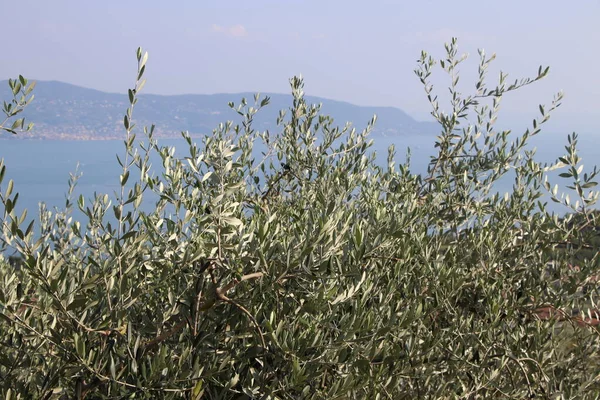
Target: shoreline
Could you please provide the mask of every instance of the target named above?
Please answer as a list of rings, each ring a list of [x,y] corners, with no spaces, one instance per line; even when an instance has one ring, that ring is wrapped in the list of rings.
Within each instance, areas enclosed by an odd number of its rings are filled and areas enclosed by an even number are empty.
[[[108,141],[125,140],[125,135],[117,137],[118,136],[100,137],[78,137],[74,136],[64,137],[32,137],[14,136],[0,135],[0,141],[62,141],[83,142]],[[154,138],[157,139],[181,139],[182,135],[174,136],[155,135]],[[194,139],[197,139],[206,136],[202,134],[194,134],[189,136]]]

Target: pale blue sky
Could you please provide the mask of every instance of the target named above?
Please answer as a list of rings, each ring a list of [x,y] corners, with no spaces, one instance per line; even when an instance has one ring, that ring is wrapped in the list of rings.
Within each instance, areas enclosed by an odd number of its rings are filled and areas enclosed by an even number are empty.
[[[426,118],[429,110],[422,88],[412,72],[421,50],[425,49],[437,55],[443,54],[443,43],[456,35],[462,50],[472,57],[464,69],[463,83],[470,83],[477,68],[477,47],[499,55],[490,77],[494,79],[500,67],[514,78],[533,75],[540,64],[551,65],[551,76],[516,96],[507,97],[503,107],[504,118],[512,122],[529,121],[536,113],[538,103],[549,103],[555,91],[564,90],[566,98],[552,126],[558,129],[600,133],[600,54],[600,0],[455,1],[315,0],[194,1],[120,0],[87,1],[79,0],[0,0],[3,34],[0,79],[22,75],[40,80],[58,80],[110,92],[125,92],[133,83],[135,71],[135,48],[142,45],[150,54],[145,93],[172,94],[256,91],[267,92],[288,92],[288,78],[296,74],[304,74],[307,94],[348,101],[360,105],[396,106],[421,119]],[[443,92],[446,82],[439,73],[437,89]]]

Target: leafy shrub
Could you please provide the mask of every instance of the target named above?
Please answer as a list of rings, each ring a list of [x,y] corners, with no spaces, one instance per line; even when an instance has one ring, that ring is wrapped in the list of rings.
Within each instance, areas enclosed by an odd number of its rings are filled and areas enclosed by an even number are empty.
[[[569,258],[587,241],[582,225],[595,225],[595,170],[582,176],[573,136],[567,155],[552,166],[538,164],[526,144],[560,103],[560,94],[520,137],[494,128],[502,95],[543,78],[549,70],[540,68],[537,77],[508,84],[503,73],[498,84],[488,90],[484,76],[491,59],[480,52],[479,76],[473,95],[464,96],[457,90],[459,59],[454,38],[439,64],[450,76],[451,112],[441,112],[429,80],[435,60],[423,52],[416,71],[442,130],[435,144],[439,149],[425,175],[411,173],[410,161],[396,166],[394,149],[390,147],[387,167],[376,166],[368,135],[375,119],[362,131],[338,126],[316,106],[305,103],[301,78],[291,78],[293,106],[278,117],[277,132],[255,132],[252,118],[270,99],[256,95],[254,104],[231,105],[242,121],[221,124],[197,146],[186,133],[187,157],[175,157],[173,148],[157,145],[152,128],[144,128],[143,140],[134,130],[133,115],[148,55],[139,48],[137,80],[124,121],[126,135],[119,194],[74,199],[77,176],[71,177],[66,210],[54,213],[42,206],[36,223],[23,228],[27,215],[15,216],[11,182],[2,193],[2,242],[22,257],[22,264],[0,266],[0,390],[4,398],[167,398],[218,399],[585,398],[600,393],[598,347],[600,343],[593,312],[598,287],[586,280],[597,269],[597,257],[584,258],[575,271]],[[581,203],[574,205],[545,181],[546,171],[565,166]],[[552,199],[572,207],[572,215],[563,219],[548,212],[540,196],[547,189]],[[513,192],[503,196],[493,193],[492,184],[509,172],[515,173]],[[156,211],[140,212],[140,205],[150,194],[156,200]],[[85,224],[73,220],[71,213],[76,206],[87,216]],[[151,165],[151,154],[159,155],[160,165]]]

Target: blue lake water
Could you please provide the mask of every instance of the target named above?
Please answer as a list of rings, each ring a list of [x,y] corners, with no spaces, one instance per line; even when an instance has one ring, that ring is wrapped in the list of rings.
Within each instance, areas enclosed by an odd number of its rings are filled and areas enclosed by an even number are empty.
[[[7,170],[3,188],[9,179],[14,179],[14,190],[20,194],[17,210],[29,209],[29,217],[37,216],[38,202],[44,202],[50,207],[64,207],[70,172],[74,172],[78,163],[83,174],[77,185],[76,195],[82,194],[88,199],[92,197],[94,192],[113,194],[119,187],[120,167],[117,162],[116,155],[124,155],[124,147],[122,141],[44,141],[22,140],[0,140],[0,158],[4,158]],[[374,138],[374,145],[371,150],[377,153],[378,163],[385,163],[388,145],[395,144],[398,164],[404,161],[407,147],[411,148],[411,169],[417,173],[425,173],[430,156],[435,152],[433,145],[436,138],[429,136],[405,136],[392,138],[379,136]],[[537,157],[539,161],[550,162],[565,153],[566,134],[542,134],[532,140],[532,145],[537,147]],[[598,146],[598,135],[580,135],[579,145],[580,153],[587,172],[600,161],[600,146]],[[179,155],[186,154],[187,148],[184,139],[163,139],[158,143],[177,147]],[[506,179],[498,185],[497,189],[502,192],[512,190],[512,180]],[[550,208],[560,213],[566,212],[565,208],[550,202]],[[550,182],[559,183],[560,188],[569,183],[567,180],[555,178]]]

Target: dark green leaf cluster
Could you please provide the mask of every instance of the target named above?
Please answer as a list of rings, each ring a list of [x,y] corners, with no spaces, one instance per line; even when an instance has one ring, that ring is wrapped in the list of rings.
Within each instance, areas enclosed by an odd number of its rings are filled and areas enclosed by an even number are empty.
[[[435,145],[439,148],[425,176],[411,172],[410,160],[397,166],[394,149],[390,147],[387,166],[377,166],[368,136],[375,119],[362,131],[338,126],[316,106],[305,102],[301,77],[290,80],[294,100],[290,109],[280,113],[274,132],[253,130],[253,119],[270,100],[260,96],[229,106],[239,113],[240,123],[224,122],[198,145],[184,132],[188,147],[184,158],[154,140],[154,127],[145,128],[141,140],[134,131],[134,111],[148,56],[139,49],[137,78],[125,119],[125,153],[117,159],[122,168],[117,193],[73,200],[78,174],[71,176],[65,210],[53,212],[42,206],[37,222],[23,229],[27,215],[15,216],[11,182],[0,192],[2,243],[21,257],[20,262],[0,264],[0,394],[5,398],[325,399],[502,398],[595,398],[599,392],[598,317],[597,256],[574,258],[586,246],[596,249],[597,240],[588,234],[597,224],[592,209],[594,172],[581,175],[573,136],[567,155],[552,166],[538,164],[526,144],[560,103],[560,94],[531,129],[517,136],[493,128],[503,94],[545,77],[548,70],[541,68],[537,77],[507,85],[503,73],[497,86],[487,90],[484,77],[490,61],[482,51],[475,93],[464,97],[458,89],[456,40],[452,40],[440,65],[452,77],[450,113],[441,112],[428,79],[436,61],[423,52],[417,71],[442,131]],[[547,211],[541,197],[546,187],[557,200],[558,190],[545,183],[546,172],[567,165],[582,202],[564,219]],[[509,171],[514,173],[513,191],[503,196],[493,193],[492,185]],[[86,215],[85,225],[70,216],[75,206]],[[155,201],[155,211],[142,212],[142,201]],[[158,155],[159,165],[151,165],[151,155]]]

